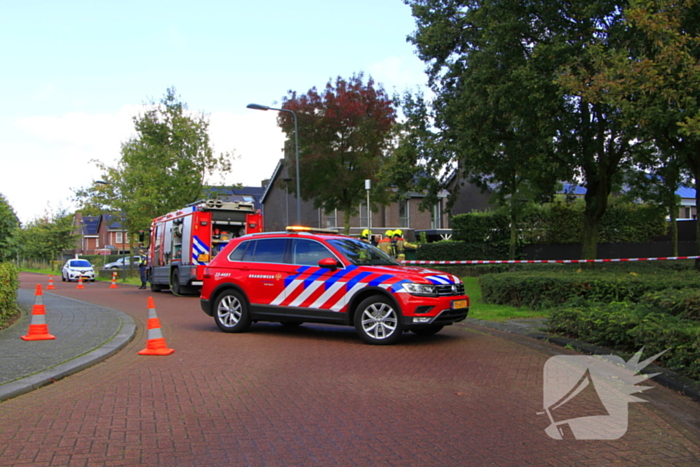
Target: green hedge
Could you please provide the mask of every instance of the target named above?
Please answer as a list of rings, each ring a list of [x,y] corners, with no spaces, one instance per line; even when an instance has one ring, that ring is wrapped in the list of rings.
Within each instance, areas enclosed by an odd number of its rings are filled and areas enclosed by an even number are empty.
[[[552,203],[541,206],[531,207],[520,220],[519,231],[519,242],[527,244],[569,244],[580,243],[583,230],[583,203]],[[601,219],[598,243],[645,243],[666,233],[667,227],[663,211],[657,207],[651,206],[612,202]],[[469,243],[509,243],[510,231],[508,217],[498,212],[473,212],[468,214],[457,215],[452,218],[453,239]]]
[[[19,274],[19,270],[14,264],[8,263],[0,263],[0,323],[3,323],[16,312],[16,299],[19,282],[18,278]]]
[[[506,274],[489,274],[481,276],[480,283],[484,302],[519,307],[525,306],[534,309],[542,309],[560,305],[578,298],[594,301],[611,302],[627,300],[636,301],[649,292],[670,289],[700,288],[700,276],[694,271],[684,271],[672,273],[665,270],[637,275],[633,272],[629,273],[612,271],[605,273],[589,271],[581,272],[562,270],[555,274],[548,272],[518,272]]]
[[[668,350],[658,359],[665,367],[696,380],[700,379],[700,322],[657,311],[647,303],[614,302],[608,304],[592,303],[577,305],[554,310],[547,323],[548,331],[576,338],[594,344],[629,352],[635,352],[643,347],[646,356]]]

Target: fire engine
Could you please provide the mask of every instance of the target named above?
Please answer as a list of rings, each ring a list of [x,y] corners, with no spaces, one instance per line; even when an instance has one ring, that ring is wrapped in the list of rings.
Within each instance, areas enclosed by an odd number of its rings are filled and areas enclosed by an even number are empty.
[[[253,203],[239,202],[226,202],[212,199],[193,203],[181,209],[154,219],[151,226],[151,241],[148,252],[149,280],[152,291],[157,292],[169,287],[174,295],[197,292],[201,286],[205,267],[228,243],[231,239],[250,233],[263,232],[262,214],[254,208]]]

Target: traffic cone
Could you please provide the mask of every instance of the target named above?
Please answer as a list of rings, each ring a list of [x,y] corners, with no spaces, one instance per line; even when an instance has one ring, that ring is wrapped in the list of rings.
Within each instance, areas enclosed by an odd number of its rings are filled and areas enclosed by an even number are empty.
[[[54,290],[55,288],[53,283],[53,279],[51,274],[49,277],[48,283],[47,290]]]
[[[138,352],[139,355],[161,355],[163,356],[172,354],[175,350],[167,348],[165,340],[163,336],[159,320],[157,316],[155,306],[152,297],[148,297],[148,328],[147,345],[145,349]]]
[[[48,340],[55,339],[55,336],[48,333],[48,325],[46,324],[45,313],[45,308],[43,304],[43,297],[40,283],[37,284],[35,293],[36,297],[32,312],[32,317],[27,336],[20,336],[24,340],[30,341],[37,340]]]
[[[112,276],[112,280],[111,284],[109,288],[112,289],[117,289],[118,287],[116,281],[117,273],[115,272],[113,272]]]
[[[78,286],[77,284],[76,289],[84,289],[85,287],[83,285],[82,280],[82,276],[79,276],[78,282]]]

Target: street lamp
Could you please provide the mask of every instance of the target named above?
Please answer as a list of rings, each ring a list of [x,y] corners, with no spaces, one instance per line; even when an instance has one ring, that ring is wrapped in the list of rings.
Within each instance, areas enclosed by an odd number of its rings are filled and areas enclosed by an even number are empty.
[[[297,116],[294,111],[287,109],[275,108],[263,105],[251,103],[247,105],[247,108],[257,110],[264,110],[262,111],[272,110],[292,113],[294,122],[295,146],[296,176],[296,193],[297,215],[297,224],[301,224],[300,185],[299,153],[298,144],[298,129]]]

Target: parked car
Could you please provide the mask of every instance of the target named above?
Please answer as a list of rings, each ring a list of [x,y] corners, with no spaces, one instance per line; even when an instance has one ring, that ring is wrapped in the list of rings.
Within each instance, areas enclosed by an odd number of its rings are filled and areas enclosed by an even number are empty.
[[[470,307],[462,281],[456,276],[429,269],[405,266],[370,244],[344,235],[293,230],[286,232],[252,234],[233,239],[222,252],[216,256],[205,270],[200,300],[203,311],[214,318],[217,325],[224,332],[236,333],[246,331],[253,321],[280,321],[283,325],[296,326],[305,322],[324,323],[354,326],[361,339],[370,344],[394,344],[405,330],[421,335],[431,335],[440,331],[443,327],[465,319]]]
[[[62,268],[62,281],[77,281],[81,276],[83,280],[95,282],[95,272],[93,267],[89,261],[84,259],[69,259]]]
[[[123,257],[114,262],[107,263],[104,267],[104,269],[121,269],[130,267],[130,257]],[[134,267],[137,268],[138,262],[138,257],[134,256],[133,259],[134,263]]]

